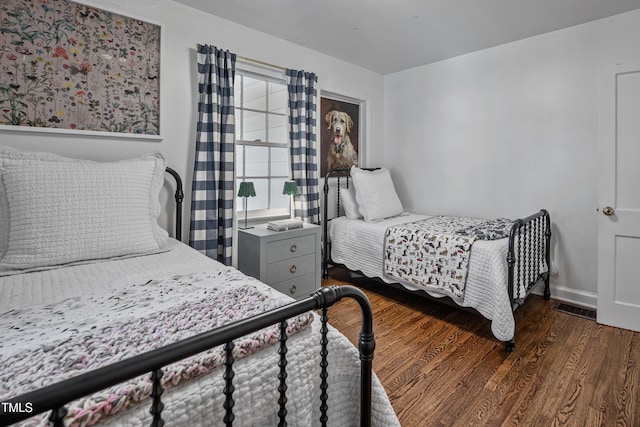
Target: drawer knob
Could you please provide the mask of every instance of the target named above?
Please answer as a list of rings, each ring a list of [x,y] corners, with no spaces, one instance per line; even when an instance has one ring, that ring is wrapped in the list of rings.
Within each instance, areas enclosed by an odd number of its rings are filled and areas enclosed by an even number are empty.
[[[295,253],[297,249],[297,246],[295,243],[291,245],[290,250],[293,254],[294,251]]]
[[[290,293],[292,294],[296,294],[295,293],[297,290],[297,288],[295,284],[293,284],[290,289]]]
[[[295,273],[297,269],[296,265],[294,264],[293,263],[290,267],[289,271],[292,273]]]

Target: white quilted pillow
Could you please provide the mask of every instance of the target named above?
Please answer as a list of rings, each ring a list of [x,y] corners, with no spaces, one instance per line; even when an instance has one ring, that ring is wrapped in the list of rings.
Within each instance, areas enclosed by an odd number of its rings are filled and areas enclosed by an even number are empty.
[[[356,202],[354,186],[352,185],[348,188],[344,188],[340,190],[340,197],[344,211],[346,217],[350,219],[358,219],[363,218],[359,210],[358,204]]]
[[[0,199],[0,210],[7,209],[9,230],[5,253],[0,253],[0,272],[35,269],[82,261],[145,254],[163,250],[167,242],[168,234],[157,223],[160,207],[158,196],[163,184],[166,162],[160,154],[152,153],[139,158],[107,163],[69,159],[44,153],[32,153],[25,155],[20,151],[3,148],[0,152],[0,172],[6,195],[6,206]]]
[[[355,189],[355,196],[360,212],[366,221],[371,222],[403,214],[403,207],[398,197],[389,172],[385,167],[374,171],[368,171],[352,166],[351,173]]]
[[[0,259],[2,259],[7,250],[9,238],[9,207],[1,168],[0,171]],[[50,153],[45,153],[25,151],[20,151],[13,148],[12,147],[0,146],[0,159],[8,158],[19,159],[45,159],[63,161],[68,161],[69,159]]]

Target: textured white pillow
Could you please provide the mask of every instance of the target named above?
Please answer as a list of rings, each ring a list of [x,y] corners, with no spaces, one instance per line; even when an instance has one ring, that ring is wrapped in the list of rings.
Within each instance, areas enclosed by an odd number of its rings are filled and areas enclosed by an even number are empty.
[[[355,189],[355,194],[360,212],[366,221],[370,222],[399,215],[403,213],[403,207],[396,193],[389,171],[385,168],[372,171],[368,171],[352,166],[351,173]]]
[[[0,260],[3,257],[7,250],[9,238],[9,208],[1,167],[0,170]],[[0,159],[10,158],[17,159],[43,159],[63,161],[68,161],[69,159],[50,153],[46,153],[26,151],[22,151],[6,146],[0,146]]]
[[[360,213],[358,205],[356,201],[354,185],[353,184],[348,188],[340,188],[340,199],[342,203],[343,209],[346,217],[350,219],[358,219],[363,218],[362,214]]]
[[[156,223],[160,212],[159,193],[163,185],[166,162],[160,154],[152,153],[139,158],[107,163],[70,159],[44,153],[16,154],[21,152],[2,150],[0,154],[0,171],[6,195],[9,223],[9,234],[5,253],[0,258],[0,271],[24,270],[47,267],[82,261],[153,253],[164,249],[169,235]]]

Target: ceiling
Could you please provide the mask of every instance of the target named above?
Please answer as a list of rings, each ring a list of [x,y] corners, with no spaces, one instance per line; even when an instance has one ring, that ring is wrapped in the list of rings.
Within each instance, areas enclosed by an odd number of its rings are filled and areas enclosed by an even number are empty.
[[[177,2],[346,61],[384,75],[502,44],[618,14],[640,8],[640,0],[321,0],[176,0]]]

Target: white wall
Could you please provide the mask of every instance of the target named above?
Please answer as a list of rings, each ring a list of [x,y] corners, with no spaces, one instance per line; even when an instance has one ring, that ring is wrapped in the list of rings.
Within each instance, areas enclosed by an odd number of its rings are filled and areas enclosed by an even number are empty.
[[[552,255],[560,273],[552,278],[552,296],[595,306],[597,265],[598,123],[599,72],[605,65],[640,61],[640,10],[620,15],[385,76],[385,166],[390,168],[403,203],[411,210],[428,213],[490,217],[494,216],[521,217],[543,208],[550,210],[553,225]]]
[[[195,137],[196,99],[195,44],[209,43],[245,56],[288,67],[316,72],[319,76],[319,89],[367,100],[365,165],[384,165],[390,168],[402,199],[407,209],[428,213],[521,217],[542,208],[550,210],[554,224],[553,254],[560,273],[553,278],[554,296],[595,305],[597,252],[596,245],[598,146],[598,73],[602,66],[622,62],[640,62],[640,10],[383,77],[345,62],[166,0],[158,0],[158,7],[113,6],[124,2],[116,0],[95,0],[93,4],[163,25],[163,141],[156,141],[0,130],[0,144],[27,149],[49,151],[69,156],[99,160],[115,160],[157,150],[165,154],[171,165],[183,175],[187,189],[186,207],[190,202],[189,194]]]
[[[0,145],[8,145],[23,149],[48,151],[67,156],[98,160],[116,160],[134,156],[151,151],[160,151],[168,158],[170,165],[181,174],[186,185],[185,238],[188,238],[188,208],[190,204],[190,188],[195,142],[197,89],[196,56],[195,47],[197,43],[208,43],[244,56],[289,68],[301,69],[317,73],[319,89],[367,101],[367,149],[364,155],[373,163],[381,164],[383,153],[383,76],[342,61],[187,7],[169,0],[157,0],[157,7],[145,7],[135,2],[127,2],[130,6],[113,6],[125,3],[119,0],[94,0],[86,3],[103,7],[109,10],[163,25],[162,79],[163,137],[162,141],[100,137],[89,137],[85,135],[0,130]],[[168,218],[162,218],[164,224],[168,224]],[[318,120],[317,125],[322,126],[324,121]],[[163,198],[167,198],[170,191]]]

